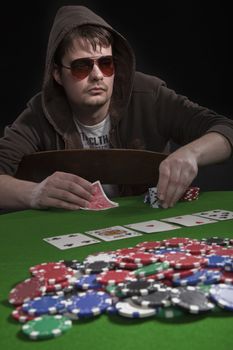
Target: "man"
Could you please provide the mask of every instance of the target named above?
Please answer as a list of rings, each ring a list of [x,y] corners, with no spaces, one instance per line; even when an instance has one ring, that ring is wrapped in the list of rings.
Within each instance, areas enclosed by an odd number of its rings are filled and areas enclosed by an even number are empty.
[[[161,152],[165,150],[171,139],[182,147],[169,155],[161,164],[159,169],[158,194],[164,208],[173,206],[191,183],[197,174],[199,166],[225,160],[230,157],[233,143],[233,125],[232,121],[196,104],[168,89],[163,81],[155,77],[135,72],[135,58],[133,52],[126,39],[108,25],[105,21],[85,7],[79,6],[64,6],[57,12],[49,39],[42,92],[33,97],[24,111],[16,120],[11,127],[6,128],[5,135],[0,141],[0,207],[6,209],[58,207],[71,210],[75,210],[87,205],[93,195],[91,185],[87,180],[73,174],[57,172],[38,184],[32,182],[19,180],[14,177],[19,163],[24,155],[40,151],[89,147],[106,148],[138,148]],[[123,189],[119,188],[118,195],[124,195]]]

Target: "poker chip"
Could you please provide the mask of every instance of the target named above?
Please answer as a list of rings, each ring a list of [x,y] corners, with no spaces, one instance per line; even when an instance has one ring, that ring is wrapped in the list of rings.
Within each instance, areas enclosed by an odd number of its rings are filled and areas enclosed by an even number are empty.
[[[184,312],[181,308],[180,308],[173,306],[169,306],[171,307],[165,307],[167,308],[162,307],[158,308],[157,309],[156,317],[164,319],[170,319],[182,317],[186,316],[185,310]]]
[[[97,261],[114,262],[117,254],[115,253],[117,252],[101,252],[103,253],[98,253],[94,255],[90,255],[85,258],[84,263],[84,264],[97,262]]]
[[[80,293],[76,296],[70,297],[72,298],[68,301],[67,310],[67,311],[74,315],[77,319],[87,317],[93,317],[102,313],[112,304],[112,301],[110,297],[107,293],[100,291],[86,291],[88,292]]]
[[[45,271],[45,269],[54,269],[62,267],[66,267],[64,263],[62,262],[43,262],[45,263],[38,264],[34,266],[30,267],[29,271],[33,274],[31,275],[36,275],[37,273],[41,271]]]
[[[198,199],[199,194],[200,192],[200,188],[198,187],[189,187],[180,199],[180,201],[192,201]]]
[[[90,263],[86,263],[83,268],[86,274],[93,274],[91,273],[97,274],[101,272],[110,270],[112,267],[112,266],[109,262],[103,261],[97,261]]]
[[[139,252],[139,248],[137,246],[135,247],[131,247],[127,248],[117,249],[115,252],[117,256],[124,256],[130,254]]]
[[[142,268],[136,270],[132,272],[132,275],[141,277],[148,276],[153,274],[158,273],[162,271],[167,269],[169,266],[169,262],[165,261],[166,262],[161,262],[155,263],[145,266]]]
[[[187,244],[191,241],[189,238],[178,237],[174,237],[166,240],[163,240],[164,245],[167,247],[178,247],[183,246]]]
[[[154,308],[147,308],[141,307],[138,305],[134,304],[132,300],[128,298],[123,301],[120,301],[115,304],[115,307],[119,315],[130,318],[141,318],[153,316],[157,313],[157,310]]]
[[[17,306],[19,307],[16,307],[16,309],[12,311],[11,316],[17,321],[21,323],[25,323],[26,322],[34,319],[34,317],[30,315],[29,315],[23,311],[21,306]]]
[[[32,272],[37,278],[43,278],[45,279],[47,284],[56,284],[67,280],[71,278],[74,274],[74,270],[65,266],[63,263],[57,264],[57,265],[53,263],[49,263],[48,264],[44,264],[40,265],[43,266],[41,269],[39,265],[38,267],[33,269]]]
[[[202,257],[198,256],[196,256],[186,253],[176,252],[173,254],[166,254],[162,257],[161,258],[162,261],[166,261],[169,262],[170,265],[177,269],[189,269],[199,267],[202,265],[206,264],[206,259]]]
[[[33,298],[41,296],[45,293],[46,289],[45,283],[43,278],[40,278],[32,277],[16,285],[10,292],[8,297],[9,303],[13,304],[14,305],[20,305],[29,300]]]
[[[213,237],[202,238],[201,241],[207,244],[208,245],[214,245],[225,246],[229,245],[229,238],[215,237],[217,236]]]
[[[144,265],[147,265],[155,262],[158,261],[158,257],[155,256],[155,255],[148,252],[138,252],[134,253],[130,253],[127,257],[123,257],[123,260],[130,261],[128,262],[140,263]]]
[[[211,246],[204,243],[196,242],[191,242],[193,243],[186,244],[184,248],[186,252],[187,252],[191,254],[206,254],[211,250]]]
[[[66,304],[64,299],[61,297],[55,295],[49,296],[50,295],[46,295],[44,296],[35,298],[22,305],[22,311],[30,315],[37,316],[39,316],[45,314],[54,314],[59,312],[65,309]]]
[[[101,288],[101,284],[97,282],[96,277],[97,279],[97,274],[93,274],[89,275],[84,275],[80,278],[77,280],[76,280],[75,284],[76,288],[84,290],[91,289],[99,289]]]
[[[118,257],[114,263],[115,266],[122,269],[134,270],[139,268],[143,267],[143,264],[141,263],[137,263],[128,261],[124,261],[122,257]]]
[[[155,290],[157,285],[155,284],[153,280],[139,280],[136,279],[122,283],[119,283],[117,287],[117,288],[122,294],[126,296],[141,295],[146,295],[150,293]]]
[[[120,283],[124,281],[131,276],[129,272],[124,270],[111,270],[109,271],[100,273],[96,280],[104,285],[109,284],[111,285]]]
[[[138,247],[140,249],[148,251],[154,250],[160,247],[162,243],[163,242],[157,241],[146,242],[148,241],[144,242],[142,242],[137,244],[136,247]]]
[[[72,321],[66,317],[61,315],[53,315],[55,316],[43,315],[45,316],[38,317],[28,322],[24,325],[22,327],[22,332],[31,339],[33,340],[42,339],[48,339],[56,337],[61,335],[72,327]]]
[[[233,272],[223,271],[221,273],[221,282],[225,283],[226,284],[232,284],[233,286]]]
[[[217,303],[217,305],[226,310],[233,311],[233,286],[231,285],[221,284],[217,284],[219,285],[215,285],[210,288],[209,294],[212,300]]]
[[[182,278],[174,280],[174,286],[185,286],[190,285],[190,286],[194,285],[194,286],[200,283],[209,284],[213,284],[218,282],[221,278],[221,272],[217,271],[213,271],[205,269],[202,269],[195,272],[195,273],[191,275],[186,277],[187,278]]]
[[[214,304],[209,301],[205,293],[201,290],[197,288],[190,286],[186,287],[182,287],[178,289],[173,289],[172,293],[176,294],[174,295],[176,296],[172,296],[171,300],[173,304],[182,308],[186,310],[191,313],[196,314],[203,312],[206,312],[211,310],[214,308]]]
[[[74,270],[79,270],[83,265],[83,263],[79,261],[74,259],[75,260],[60,260],[59,263],[61,263],[65,265],[65,266]]]
[[[226,257],[219,255],[207,255],[206,257],[207,261],[206,266],[209,267],[224,267],[227,262],[229,262],[229,258],[227,257]]]
[[[156,290],[151,293],[147,295],[139,296],[133,296],[132,299],[134,303],[139,305],[143,307],[157,307],[162,306],[167,307],[171,305],[171,299],[170,301],[171,293],[171,288],[167,287],[158,287]]]

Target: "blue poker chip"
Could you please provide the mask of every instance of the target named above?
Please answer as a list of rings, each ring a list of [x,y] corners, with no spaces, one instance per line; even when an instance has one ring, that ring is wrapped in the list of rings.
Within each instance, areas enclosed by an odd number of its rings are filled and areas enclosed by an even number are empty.
[[[92,274],[90,275],[84,275],[77,280],[75,282],[75,287],[82,290],[93,289],[100,289],[102,285],[96,280],[97,274]]]
[[[66,306],[66,302],[64,298],[56,295],[49,296],[51,295],[46,295],[44,296],[35,298],[22,305],[22,310],[29,315],[38,316],[45,314],[54,314],[62,311],[65,310]]]
[[[224,267],[226,262],[228,262],[229,261],[229,257],[226,257],[218,255],[208,255],[210,256],[206,256],[207,262],[206,266],[207,265],[209,267]]]
[[[218,285],[213,285],[210,289],[209,294],[211,299],[220,307],[226,310],[233,311],[233,285],[223,284],[216,284]]]
[[[174,247],[169,248],[165,248],[161,247],[163,248],[157,249],[155,250],[154,253],[155,254],[161,255],[174,252],[179,252],[184,250],[182,248]]]
[[[67,310],[67,311],[74,315],[76,318],[93,317],[102,313],[110,306],[112,305],[112,301],[111,297],[107,293],[100,291],[86,291],[88,292],[80,293],[76,296],[70,297],[72,298],[68,301]]]
[[[225,258],[224,266],[224,270],[226,271],[233,272],[233,259],[228,257],[229,258]]]
[[[217,283],[221,278],[221,272],[219,271],[214,271],[206,269],[203,269],[199,270],[192,275],[188,276],[184,278],[180,278],[173,281],[174,285],[177,286],[189,286],[187,285],[194,286],[200,284],[200,283],[207,284],[207,285]]]

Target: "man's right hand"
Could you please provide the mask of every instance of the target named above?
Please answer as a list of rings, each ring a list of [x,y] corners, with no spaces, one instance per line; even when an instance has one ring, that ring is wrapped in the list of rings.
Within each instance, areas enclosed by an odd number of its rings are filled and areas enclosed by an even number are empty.
[[[91,201],[92,197],[94,193],[90,182],[78,176],[69,173],[59,172],[55,172],[40,183],[33,186],[30,197],[30,201],[29,206],[32,208],[40,209],[52,207],[55,208],[60,208],[70,210],[76,210],[81,208],[79,207],[86,207],[89,201]]]

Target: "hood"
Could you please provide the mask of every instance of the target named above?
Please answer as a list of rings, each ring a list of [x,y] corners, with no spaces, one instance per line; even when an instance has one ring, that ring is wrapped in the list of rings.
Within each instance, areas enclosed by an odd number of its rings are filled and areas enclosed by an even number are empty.
[[[63,6],[58,11],[55,17],[53,25],[50,34],[48,43],[46,61],[42,92],[42,104],[44,112],[51,124],[55,127],[56,131],[62,134],[68,129],[72,119],[72,114],[63,90],[55,82],[52,75],[53,67],[53,60],[54,54],[59,44],[64,37],[72,28],[86,24],[90,24],[105,27],[113,34],[114,40],[114,54],[117,55],[117,65],[115,75],[114,86],[111,104],[110,114],[113,120],[119,119],[122,112],[127,106],[131,95],[135,69],[135,59],[133,51],[126,39],[116,31],[106,22],[100,17],[84,6]],[[70,116],[70,121],[66,119]]]

